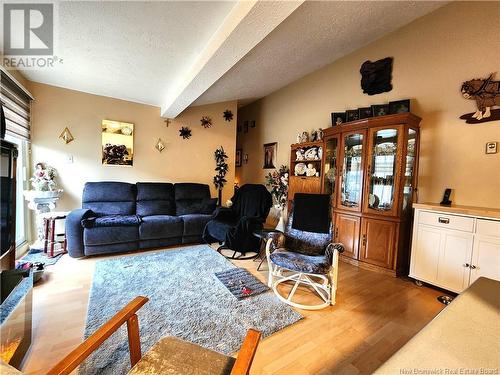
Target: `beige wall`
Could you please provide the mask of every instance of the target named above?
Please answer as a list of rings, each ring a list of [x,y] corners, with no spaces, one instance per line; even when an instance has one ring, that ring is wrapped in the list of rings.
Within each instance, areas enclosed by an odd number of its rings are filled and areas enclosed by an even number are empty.
[[[249,163],[236,170],[241,182],[262,182],[267,171],[262,169],[262,144],[278,141],[278,164],[289,164],[289,145],[294,142],[298,131],[330,126],[330,113],[406,98],[412,99],[412,111],[423,119],[421,126],[421,150],[419,180],[419,201],[439,202],[445,187],[454,188],[452,199],[457,204],[500,207],[500,153],[485,156],[485,142],[500,141],[500,121],[474,125],[465,124],[458,116],[475,110],[475,103],[462,98],[459,91],[463,81],[477,77],[485,77],[493,71],[500,80],[500,6],[499,2],[479,3],[456,2],[446,6],[339,60],[240,110],[238,121],[256,120],[258,125],[247,134],[239,134],[238,143],[249,156]],[[366,60],[376,60],[389,56],[394,56],[393,91],[371,97],[363,94],[360,85],[359,66]]]
[[[160,115],[160,108],[80,92],[37,83],[30,82],[30,89],[35,98],[33,105],[33,127],[32,162],[46,162],[57,169],[59,186],[65,190],[63,199],[58,204],[59,210],[69,210],[80,206],[84,182],[106,180],[133,182],[142,181],[190,182],[206,183],[210,185],[213,197],[218,196],[212,184],[215,165],[213,151],[222,144],[229,156],[229,172],[227,176],[228,182],[224,190],[224,200],[230,198],[233,191],[237,108],[236,101],[188,108],[167,127]],[[134,153],[134,167],[106,166],[101,165],[101,123],[103,119],[118,120],[135,124]],[[76,139],[67,145],[58,137],[66,125]],[[181,125],[192,128],[192,138],[185,140],[178,136]],[[205,114],[213,119],[213,126],[208,129],[201,128],[200,119]],[[232,110],[236,118],[230,123],[223,121],[222,112],[227,109]],[[159,136],[166,142],[166,149],[160,154],[154,147]],[[73,155],[73,163],[68,162],[69,155]]]

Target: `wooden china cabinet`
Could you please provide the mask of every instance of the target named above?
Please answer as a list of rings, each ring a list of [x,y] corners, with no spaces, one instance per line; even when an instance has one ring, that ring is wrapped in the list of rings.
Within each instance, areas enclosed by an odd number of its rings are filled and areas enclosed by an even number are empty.
[[[420,118],[410,113],[376,117],[350,122],[324,130],[323,151],[320,188],[310,192],[331,194],[332,215],[334,226],[334,241],[344,243],[345,251],[341,256],[343,260],[356,265],[394,275],[408,275],[410,234],[411,228],[411,205],[415,198],[417,180]],[[301,189],[291,191],[290,199]]]
[[[323,141],[318,141],[316,142],[309,142],[293,144],[291,146],[290,171],[288,195],[289,204],[293,200],[294,194],[298,192],[303,193],[321,193],[322,173],[323,167],[322,169],[323,158],[319,158],[311,160],[307,159],[297,160],[296,151],[300,149],[305,152],[314,147],[317,151],[320,147],[324,150]],[[310,176],[310,177],[303,175],[296,176],[294,173],[297,164],[308,164],[311,163],[318,173],[318,176]]]

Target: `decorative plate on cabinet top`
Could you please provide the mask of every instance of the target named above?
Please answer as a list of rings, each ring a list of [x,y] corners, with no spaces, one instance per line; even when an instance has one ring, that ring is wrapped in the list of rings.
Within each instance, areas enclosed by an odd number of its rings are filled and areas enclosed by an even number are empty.
[[[305,175],[307,167],[306,164],[302,163],[297,163],[295,166],[294,172],[296,176]]]

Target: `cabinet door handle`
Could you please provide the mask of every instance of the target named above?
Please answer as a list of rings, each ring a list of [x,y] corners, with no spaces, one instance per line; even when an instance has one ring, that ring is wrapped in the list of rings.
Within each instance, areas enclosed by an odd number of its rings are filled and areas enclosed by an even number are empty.
[[[364,246],[365,248],[366,244],[366,236],[365,233],[362,237],[362,246]]]
[[[441,217],[439,217],[438,220],[439,223],[448,224],[449,224],[449,220],[450,222],[449,218]]]
[[[472,269],[476,269],[476,266],[474,265],[470,265],[471,270]]]
[[[471,266],[467,263],[466,263],[462,265],[464,266],[462,267],[468,268]]]
[[[335,239],[338,239],[339,232],[338,234],[339,231],[338,226],[335,230],[335,237],[334,235]]]

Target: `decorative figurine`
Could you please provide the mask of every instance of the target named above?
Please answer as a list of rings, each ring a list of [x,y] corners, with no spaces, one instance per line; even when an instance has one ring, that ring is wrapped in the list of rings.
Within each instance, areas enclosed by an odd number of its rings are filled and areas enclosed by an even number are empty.
[[[307,163],[306,176],[310,177],[315,176],[317,172],[312,163],[309,163],[308,165]]]
[[[302,149],[297,149],[296,152],[296,161],[303,161],[304,159],[304,150]]]

